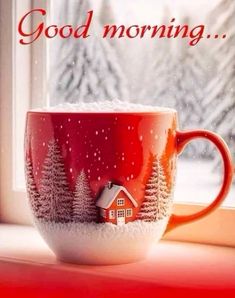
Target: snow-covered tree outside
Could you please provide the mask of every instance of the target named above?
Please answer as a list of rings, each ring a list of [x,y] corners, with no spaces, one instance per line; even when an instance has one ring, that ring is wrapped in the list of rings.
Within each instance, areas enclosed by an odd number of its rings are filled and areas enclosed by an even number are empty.
[[[235,16],[235,0],[221,0],[214,10],[213,9],[209,16],[209,20],[213,31],[221,35],[226,34],[226,38],[221,40],[216,43],[212,53],[216,60],[217,67],[213,77],[210,81],[206,89],[206,94],[204,103],[205,117],[204,126],[214,130],[223,136],[228,144],[235,157],[235,87],[235,28],[234,24]],[[217,22],[213,22],[216,18]]]
[[[150,46],[147,52],[145,48],[144,54],[145,59],[143,59],[142,72],[142,77],[143,85],[147,86],[143,89],[140,85],[139,99],[138,101],[148,104],[161,106],[162,105],[169,105],[169,100],[166,96],[170,85],[167,85],[168,65],[169,67],[171,59],[170,56],[170,48],[169,43],[171,43],[169,40],[167,41],[161,39],[157,41],[153,40],[147,42],[152,44],[151,48]],[[167,23],[167,19],[169,15],[169,11],[168,6],[165,6],[163,16],[161,20],[162,24]]]
[[[42,217],[45,221],[62,222],[68,222],[72,220],[72,206],[73,196],[71,191],[70,191],[64,166],[64,162],[58,145],[55,140],[51,140],[48,145],[48,153],[45,159],[43,166],[41,183],[40,188],[40,202],[41,204],[39,217]]]
[[[157,221],[169,215],[169,211],[171,203],[171,198],[166,181],[164,170],[159,159],[155,158],[152,165],[152,172],[147,182],[145,190],[144,200],[142,204],[139,212],[137,215],[137,219],[146,221],[147,222]]]
[[[29,201],[33,212],[36,217],[39,218],[41,217],[40,210],[41,206],[40,201],[40,197],[35,181],[33,173],[33,168],[32,163],[30,158],[28,157],[26,160],[26,176],[27,192],[29,196]]]
[[[106,25],[110,25],[115,24],[115,15],[113,11],[113,8],[110,1],[104,0],[102,0],[102,2],[100,10],[100,17],[99,17],[101,25],[103,26]]]
[[[171,107],[176,109],[179,113],[180,125],[183,129],[190,129],[200,127],[204,119],[203,106],[203,101],[205,97],[205,87],[211,74],[211,63],[204,46],[200,44],[195,47],[190,47],[185,40],[160,40],[152,44],[154,47],[151,62],[146,65],[148,69],[148,75],[145,83],[147,87],[142,89],[140,93],[141,98],[148,104]],[[184,152],[184,157],[193,155],[200,151],[206,153],[207,157],[212,156],[208,150],[208,142],[191,143]],[[167,25],[171,12],[167,6],[165,6],[161,23]],[[182,16],[180,23],[190,25],[191,19],[188,17]]]
[[[97,210],[95,204],[95,200],[92,198],[88,180],[85,173],[84,168],[80,173],[77,178],[75,189],[73,204],[73,221],[76,222],[96,222],[97,220]]]
[[[55,54],[57,58],[54,58],[53,72],[55,76],[51,91],[52,94],[51,99],[56,97],[57,103],[66,102],[74,103],[82,101],[88,102],[93,101],[118,99],[126,99],[128,96],[127,86],[127,81],[119,64],[115,51],[106,39],[102,39],[99,35],[102,29],[99,22],[94,15],[92,22],[90,35],[87,39],[81,38],[76,40],[72,39],[66,40],[57,44],[58,49]],[[60,9],[61,19],[69,21],[67,22],[76,24],[78,19],[80,23],[85,21],[88,12],[91,8],[91,4],[89,0],[78,0],[76,1],[62,1],[62,5]]]
[[[177,51],[176,58],[172,57],[173,61],[171,67],[169,67],[171,74],[168,75],[169,87],[168,98],[174,98],[174,108],[178,110],[180,126],[184,129],[193,129],[201,127],[205,116],[203,102],[205,98],[205,89],[210,75],[211,69],[209,64],[209,60],[203,45],[200,45],[196,47],[190,47],[183,45],[180,46]],[[192,142],[186,149],[184,152],[184,157],[188,156],[189,157],[195,156],[196,154],[203,153],[203,157],[211,157],[212,153],[208,148],[208,142],[203,141],[199,141],[196,143]],[[186,19],[183,23],[191,22]]]

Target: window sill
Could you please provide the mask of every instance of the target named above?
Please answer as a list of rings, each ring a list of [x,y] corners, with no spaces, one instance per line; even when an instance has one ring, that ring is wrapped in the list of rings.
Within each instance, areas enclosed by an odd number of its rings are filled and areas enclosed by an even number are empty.
[[[128,295],[128,297],[156,297],[156,293],[161,294],[165,297],[172,294],[190,294],[192,298],[206,293],[208,297],[221,297],[221,294],[235,294],[235,277],[234,273],[235,263],[235,248],[221,247],[207,245],[168,241],[161,241],[154,249],[147,260],[139,263],[115,266],[82,266],[59,263],[34,228],[10,225],[0,225],[0,291],[4,297],[15,296],[34,297],[73,297],[79,293],[79,297],[109,297],[112,292],[112,298]]]

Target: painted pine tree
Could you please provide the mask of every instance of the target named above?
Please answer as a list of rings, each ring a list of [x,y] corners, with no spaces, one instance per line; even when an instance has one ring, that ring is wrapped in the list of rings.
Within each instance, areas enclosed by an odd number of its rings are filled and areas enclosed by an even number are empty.
[[[168,215],[169,215],[169,210],[171,202],[171,196],[169,192],[166,180],[166,178],[164,170],[159,159],[155,161],[153,165],[153,172],[154,170],[157,174],[158,172],[157,184],[158,198],[157,211],[156,216],[157,214],[157,220],[162,219]],[[152,180],[153,183],[156,180]]]
[[[127,87],[127,81],[119,64],[116,53],[106,39],[103,39],[99,36],[102,29],[100,24],[94,15],[89,37],[85,39],[81,38],[76,40],[72,38],[68,40],[58,43],[57,59],[54,59],[53,72],[55,76],[55,83],[52,87],[51,93],[53,94],[52,98],[60,99],[61,102],[68,102],[75,103],[83,101],[88,102],[92,101],[120,99],[127,98],[128,94]],[[63,19],[71,20],[69,21],[75,24],[78,18],[81,22],[85,20],[87,13],[91,8],[90,4],[88,0],[80,0],[76,1],[64,1],[64,6],[60,7],[64,14]]]
[[[217,41],[211,53],[215,58],[217,67],[212,78],[209,83],[206,89],[206,94],[204,104],[205,116],[204,126],[217,132],[223,136],[233,152],[234,157],[235,155],[235,116],[234,118],[235,110],[235,31],[234,21],[235,17],[235,0],[221,0],[209,16],[209,23],[211,23],[211,31],[217,33],[221,36],[226,33],[226,38]],[[215,18],[217,22],[214,22]]]
[[[30,158],[27,158],[26,161],[26,178],[27,192],[29,196],[29,202],[34,214],[38,218],[40,218],[40,210],[41,206],[40,201],[40,197],[35,181],[33,173],[33,168],[32,163]]]
[[[78,176],[76,183],[74,196],[73,205],[73,220],[76,222],[96,222],[97,220],[97,210],[95,204],[95,202],[91,195],[91,192],[87,178],[84,170],[82,170]]]
[[[152,172],[150,176],[146,185],[145,192],[144,200],[141,207],[139,212],[137,215],[137,219],[139,219],[148,222],[156,221],[162,219],[168,215],[169,211],[170,201],[170,197],[167,185],[164,171],[160,161],[158,158],[155,158],[152,165]]]
[[[72,203],[73,197],[68,184],[65,170],[62,156],[58,145],[55,140],[49,141],[48,149],[48,153],[45,159],[43,166],[41,183],[40,188],[41,205],[40,212],[40,217],[47,221],[60,222],[64,223],[72,220]]]

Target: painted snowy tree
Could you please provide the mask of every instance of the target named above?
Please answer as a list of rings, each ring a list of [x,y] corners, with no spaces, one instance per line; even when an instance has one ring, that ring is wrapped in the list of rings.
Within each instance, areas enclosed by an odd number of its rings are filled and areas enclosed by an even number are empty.
[[[235,0],[221,0],[215,8],[210,14],[209,19],[209,23],[211,23],[211,31],[217,33],[221,36],[226,33],[226,38],[221,40],[216,43],[211,53],[216,59],[217,68],[212,79],[210,81],[207,87],[204,104],[205,116],[204,127],[215,130],[224,137],[227,143],[229,144],[234,156],[235,156],[235,92],[235,28],[234,24],[235,14]],[[216,164],[217,162],[217,157],[216,158]]]
[[[37,218],[40,218],[41,214],[40,213],[40,208],[41,206],[40,201],[40,197],[35,181],[33,173],[33,168],[32,163],[30,158],[28,157],[26,160],[26,170],[25,168],[26,176],[27,192],[29,196],[29,202],[34,214]]]
[[[73,197],[68,184],[62,156],[58,145],[55,140],[51,140],[48,145],[48,153],[45,159],[43,166],[41,183],[40,188],[41,205],[40,212],[40,217],[47,221],[59,222],[63,223],[68,222],[72,220],[72,205]]]
[[[96,222],[97,220],[97,210],[95,204],[95,202],[91,195],[91,191],[89,185],[89,183],[84,170],[82,170],[78,176],[76,183],[73,204],[73,218],[74,222]]]
[[[159,159],[155,158],[152,165],[152,172],[150,176],[146,185],[145,192],[144,200],[142,204],[139,212],[137,215],[137,219],[142,220],[147,222],[151,222],[156,221],[162,219],[168,215],[171,202],[170,200],[170,196],[168,188],[166,181],[164,170]]]
[[[115,51],[106,39],[100,38],[101,26],[94,16],[92,22],[90,32],[89,41],[82,38],[76,40],[72,39],[61,42],[58,46],[57,58],[53,67],[55,76],[55,84],[52,88],[53,97],[63,102],[69,102],[74,103],[84,101],[86,102],[104,100],[110,100],[118,98],[127,98],[128,94],[126,83],[127,81],[119,64]],[[63,14],[62,18],[71,21],[67,23],[76,23],[78,18],[83,23],[88,12],[91,8],[89,0],[78,0],[76,1],[64,1],[60,9]]]

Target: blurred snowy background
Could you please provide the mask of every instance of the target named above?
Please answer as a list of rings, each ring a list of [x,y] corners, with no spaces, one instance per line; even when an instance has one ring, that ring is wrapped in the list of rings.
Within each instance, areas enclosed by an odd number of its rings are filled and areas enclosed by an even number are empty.
[[[181,129],[202,128],[213,130],[224,137],[235,157],[235,0],[200,0],[196,1],[178,0],[71,0],[51,0],[50,13],[50,23],[63,24],[81,24],[86,17],[87,11],[93,9],[94,13],[90,40],[58,39],[48,42],[49,48],[49,75],[50,97],[50,105],[66,102],[95,101],[117,99],[153,105],[173,107],[178,110]],[[196,141],[187,147],[181,160],[177,186],[178,200],[185,201],[204,202],[208,196],[212,199],[218,190],[220,177],[220,161],[217,151],[206,141]],[[178,38],[174,40],[170,39],[115,39],[101,39],[102,26],[106,24],[145,25],[168,25],[173,17],[176,19],[175,24],[187,24],[192,27],[199,24],[206,24],[206,34],[228,34],[226,39],[203,39],[194,47],[188,46],[188,40]],[[206,189],[192,198],[193,193],[192,189],[200,185],[200,189]],[[234,205],[232,198],[235,194],[234,188],[232,193],[227,200],[226,205]],[[193,163],[189,163],[189,159],[194,159]]]

